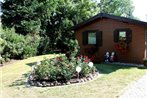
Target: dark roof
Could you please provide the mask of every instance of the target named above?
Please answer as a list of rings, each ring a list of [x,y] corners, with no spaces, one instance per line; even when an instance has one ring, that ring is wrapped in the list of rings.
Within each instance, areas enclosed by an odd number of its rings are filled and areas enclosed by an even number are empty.
[[[73,27],[74,30],[79,28],[94,21],[94,20],[104,18],[108,18],[120,21],[134,24],[137,24],[147,27],[147,22],[145,22],[137,20],[124,17],[117,16],[104,13],[100,13],[96,15],[97,16],[92,17],[89,19],[83,22],[78,24]]]

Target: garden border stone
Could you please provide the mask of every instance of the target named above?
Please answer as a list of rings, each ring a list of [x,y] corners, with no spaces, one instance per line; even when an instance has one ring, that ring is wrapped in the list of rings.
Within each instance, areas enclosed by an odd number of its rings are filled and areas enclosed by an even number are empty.
[[[41,82],[41,83],[37,81],[31,80],[29,80],[29,77],[26,84],[27,87],[62,87],[67,86],[78,85],[86,83],[93,81],[102,76],[99,72],[95,72],[95,73],[94,75],[93,73],[93,78],[90,78],[90,77],[92,74],[90,74],[88,78],[84,77],[79,79],[76,80],[78,81],[70,81],[72,82],[68,81],[67,83],[62,83],[58,82],[54,83],[56,82],[50,83],[46,82],[45,86],[43,83],[44,82],[45,84],[45,81]]]

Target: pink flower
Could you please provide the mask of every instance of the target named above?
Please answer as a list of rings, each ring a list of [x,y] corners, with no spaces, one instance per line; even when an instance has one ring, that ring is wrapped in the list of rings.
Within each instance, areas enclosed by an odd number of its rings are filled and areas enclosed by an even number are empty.
[[[88,63],[90,61],[87,57],[87,59],[85,59],[85,62]]]

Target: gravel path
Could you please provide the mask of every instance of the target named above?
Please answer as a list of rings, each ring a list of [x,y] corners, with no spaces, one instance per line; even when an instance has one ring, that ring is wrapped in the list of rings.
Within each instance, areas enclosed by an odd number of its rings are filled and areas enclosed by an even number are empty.
[[[130,85],[126,88],[126,91],[118,98],[147,98],[147,74],[145,75],[140,79],[136,82]]]

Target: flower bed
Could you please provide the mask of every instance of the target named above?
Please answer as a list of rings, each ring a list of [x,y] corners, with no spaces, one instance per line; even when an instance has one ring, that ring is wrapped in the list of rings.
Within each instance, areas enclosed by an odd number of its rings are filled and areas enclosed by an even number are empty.
[[[65,56],[61,56],[53,59],[45,59],[44,61],[38,62],[32,67],[32,71],[28,79],[28,81],[29,85],[34,86],[46,87],[47,86],[56,86],[69,84],[83,82],[93,79],[97,74],[96,69],[93,65],[93,64],[87,56],[85,56],[71,57],[70,59]]]

